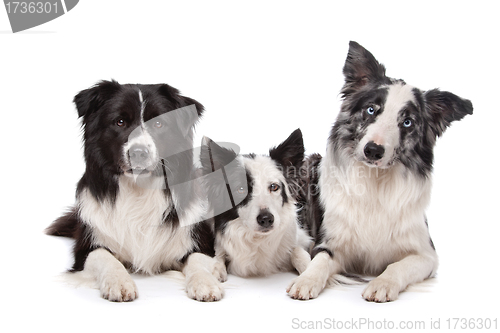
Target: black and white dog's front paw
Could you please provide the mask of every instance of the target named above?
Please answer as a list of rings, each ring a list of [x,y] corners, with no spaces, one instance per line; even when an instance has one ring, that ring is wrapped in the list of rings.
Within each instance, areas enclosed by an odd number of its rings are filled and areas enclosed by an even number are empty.
[[[206,302],[217,301],[223,298],[224,292],[223,288],[220,282],[212,274],[204,273],[206,274],[201,273],[195,274],[188,279],[186,286],[186,291],[189,297],[198,301],[202,301]]]
[[[138,296],[137,288],[134,282],[131,277],[127,274],[119,274],[105,277],[102,281],[100,287],[100,293],[103,298],[113,302],[127,302],[135,300]]]

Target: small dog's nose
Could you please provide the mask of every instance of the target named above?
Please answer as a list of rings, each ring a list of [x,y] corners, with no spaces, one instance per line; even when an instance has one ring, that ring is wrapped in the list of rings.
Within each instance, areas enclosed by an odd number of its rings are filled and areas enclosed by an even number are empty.
[[[129,158],[132,163],[137,163],[144,162],[149,156],[149,151],[146,146],[139,145],[135,145],[130,148],[128,152]]]
[[[268,228],[271,227],[274,221],[274,215],[266,209],[260,211],[258,216],[257,217],[257,221],[260,226],[264,228]]]
[[[380,160],[384,156],[385,148],[381,145],[379,145],[372,141],[369,141],[364,148],[364,153],[367,159],[371,161],[375,161]]]

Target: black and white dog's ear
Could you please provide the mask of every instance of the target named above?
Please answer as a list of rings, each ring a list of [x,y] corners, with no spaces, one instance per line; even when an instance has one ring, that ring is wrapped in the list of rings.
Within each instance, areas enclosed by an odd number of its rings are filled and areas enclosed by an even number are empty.
[[[435,135],[439,137],[453,121],[461,120],[466,115],[473,115],[473,106],[470,100],[464,99],[449,92],[445,91],[441,91],[437,89],[433,89],[424,93],[425,106],[425,110],[429,118],[429,124]]]
[[[79,117],[87,116],[93,113],[103,106],[104,103],[111,98],[114,94],[120,90],[121,86],[119,83],[113,80],[111,81],[107,81],[103,80],[92,87],[88,89],[83,90],[76,95],[73,100],[76,106]]]
[[[197,101],[191,98],[180,95],[180,91],[177,89],[167,84],[159,84],[158,89],[159,93],[162,95],[173,104],[175,108],[180,108],[192,105],[196,106],[195,107],[199,117],[200,117],[204,111],[204,106]]]
[[[356,91],[371,82],[375,83],[382,82],[389,80],[385,74],[386,68],[378,62],[372,54],[357,42],[351,41],[349,44],[349,49],[343,70],[345,81],[344,87],[341,91],[344,97]]]
[[[222,167],[227,165],[237,157],[237,154],[231,149],[225,148],[220,146],[209,138],[207,137],[203,137],[200,155],[200,159],[202,166],[203,174],[208,174],[214,172]]]
[[[303,163],[305,150],[303,142],[303,138],[302,133],[300,129],[296,129],[286,140],[279,145],[269,150],[269,156],[285,168],[284,172],[290,167],[294,167],[298,171],[302,164]],[[286,171],[285,174],[286,177]]]

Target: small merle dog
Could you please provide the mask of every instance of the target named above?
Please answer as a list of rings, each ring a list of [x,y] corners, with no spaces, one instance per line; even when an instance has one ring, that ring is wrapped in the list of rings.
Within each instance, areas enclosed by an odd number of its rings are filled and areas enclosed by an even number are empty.
[[[309,248],[312,242],[305,228],[299,224],[296,203],[298,178],[304,155],[302,132],[297,128],[283,143],[269,150],[269,156],[252,154],[246,155],[237,155],[235,151],[218,145],[206,137],[201,152],[201,160],[207,188],[212,208],[214,212],[216,240],[215,245],[216,258],[221,265],[227,265],[227,272],[243,277],[268,275],[278,272],[296,269],[299,273],[304,271],[310,261]],[[226,276],[224,271],[220,279],[225,280]]]
[[[210,301],[221,299],[223,293],[220,283],[211,273],[215,267],[212,226],[205,221],[208,205],[206,198],[194,175],[193,158],[193,128],[204,110],[202,105],[193,99],[181,96],[178,90],[166,84],[147,85],[131,84],[122,85],[114,81],[104,81],[77,94],[74,99],[79,116],[82,120],[86,170],[77,187],[75,205],[69,212],[58,219],[47,230],[48,234],[75,238],[73,272],[82,271],[88,272],[98,284],[102,297],[111,301],[131,301],[138,297],[137,287],[127,271],[154,274],[169,270],[182,270],[186,276],[188,296],[197,300]]]
[[[371,53],[355,42],[351,42],[344,68],[345,84],[341,92],[343,100],[340,112],[328,140],[326,154],[319,166],[319,193],[316,197],[319,208],[324,209],[324,214],[314,214],[320,219],[308,222],[319,227],[319,238],[312,254],[313,259],[308,267],[288,288],[289,296],[298,299],[315,298],[322,291],[331,275],[344,272],[379,275],[368,284],[362,295],[368,301],[383,302],[395,300],[400,292],[409,285],[434,276],[438,266],[438,258],[428,231],[425,211],[430,199],[433,150],[436,140],[450,124],[473,112],[472,102],[447,92],[436,89],[424,91],[385,75],[385,67],[378,62]]]

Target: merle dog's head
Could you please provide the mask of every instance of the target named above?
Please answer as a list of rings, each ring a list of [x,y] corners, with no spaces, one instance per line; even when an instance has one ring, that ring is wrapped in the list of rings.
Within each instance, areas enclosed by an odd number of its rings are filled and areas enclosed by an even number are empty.
[[[295,200],[291,188],[298,180],[300,168],[303,162],[304,154],[304,148],[301,131],[297,129],[281,144],[269,150],[269,156],[251,154],[247,155],[237,155],[233,150],[220,146],[208,138],[204,139],[201,152],[202,171],[205,176],[207,190],[210,203],[214,211],[216,230],[223,231],[228,223],[237,219],[240,226],[248,231],[265,234],[280,228],[284,223],[285,219],[295,221],[296,215]]]
[[[390,78],[385,75],[385,67],[377,61],[371,53],[355,42],[351,42],[344,68],[345,83],[341,92],[343,101],[339,115],[331,133],[330,140],[338,158],[352,158],[373,167],[389,168],[396,163],[401,163],[422,176],[427,176],[432,169],[433,149],[436,140],[453,121],[461,119],[473,111],[472,103],[451,93],[436,89],[424,91],[406,84],[404,81]]]
[[[115,81],[102,81],[96,85],[77,94],[74,99],[84,132],[84,144],[87,173],[97,173],[103,178],[110,175],[163,175],[166,169],[170,171],[180,164],[179,170],[187,169],[191,170],[192,162],[192,153],[193,127],[203,111],[203,106],[195,100],[180,95],[178,90],[166,84],[145,85],[133,84],[122,85]]]

